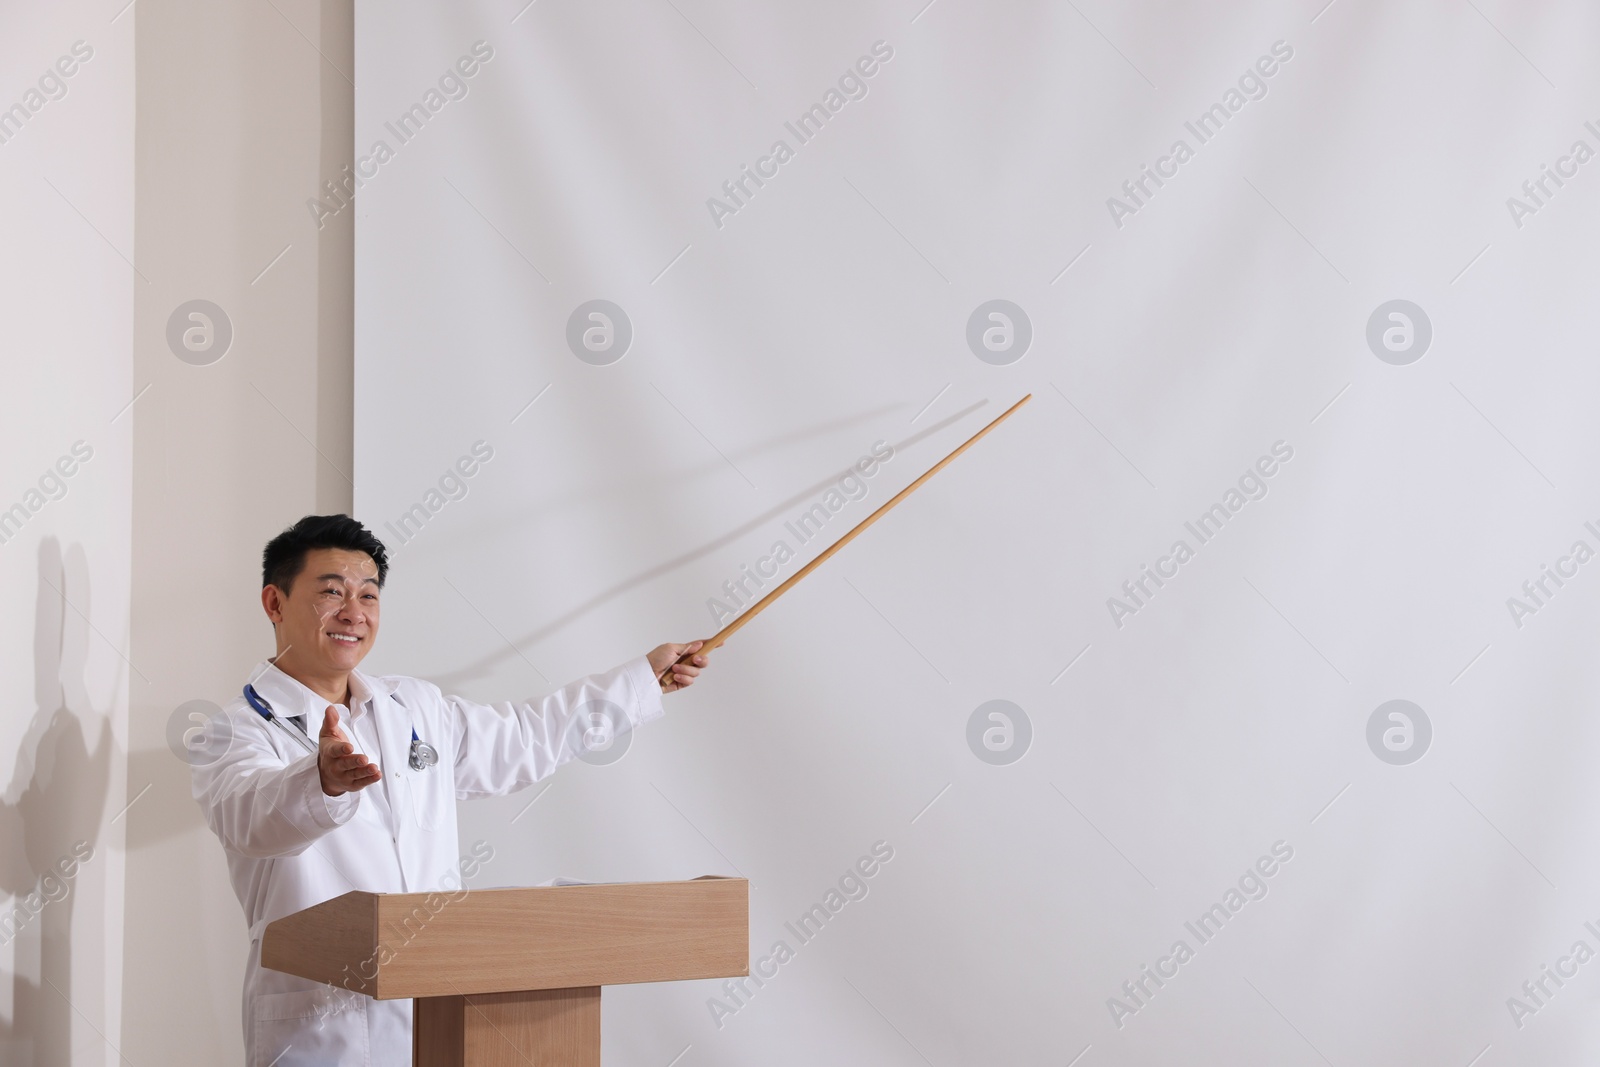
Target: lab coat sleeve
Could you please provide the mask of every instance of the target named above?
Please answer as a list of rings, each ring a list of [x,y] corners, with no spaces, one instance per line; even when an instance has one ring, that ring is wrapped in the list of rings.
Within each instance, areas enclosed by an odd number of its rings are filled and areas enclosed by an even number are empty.
[[[662,692],[646,658],[642,656],[612,670],[578,680],[537,701],[483,705],[452,696],[444,697],[456,742],[455,782],[458,799],[509,793],[540,780],[581,753],[584,732],[593,726],[595,713],[605,714],[619,734],[663,715]]]
[[[320,837],[350,820],[361,801],[359,790],[332,797],[322,791],[316,754],[304,753],[288,763],[271,745],[260,726],[239,716],[223,715],[213,719],[206,727],[201,747],[190,754],[192,791],[210,827],[228,851],[253,858],[291,857],[305,851]]]

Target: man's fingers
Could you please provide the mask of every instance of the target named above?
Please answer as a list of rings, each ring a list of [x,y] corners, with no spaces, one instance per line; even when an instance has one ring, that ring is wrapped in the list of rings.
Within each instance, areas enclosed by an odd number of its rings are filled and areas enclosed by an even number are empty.
[[[320,738],[331,738],[341,740],[345,740],[345,735],[340,726],[337,712],[335,706],[329,705],[326,709],[323,723],[320,732]]]
[[[362,767],[353,769],[345,774],[345,779],[351,788],[359,789],[377,782],[381,777],[381,773],[378,768],[369,763]]]
[[[698,666],[705,666],[708,660],[706,655],[694,655],[705,643],[704,639],[683,645],[672,646],[675,650],[673,659],[675,668],[680,668],[688,663]]]

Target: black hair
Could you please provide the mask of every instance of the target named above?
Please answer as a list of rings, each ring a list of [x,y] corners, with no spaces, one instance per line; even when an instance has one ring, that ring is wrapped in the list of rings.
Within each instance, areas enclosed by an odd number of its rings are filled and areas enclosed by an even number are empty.
[[[287,594],[293,581],[303,569],[307,552],[316,549],[342,549],[363,552],[372,558],[378,569],[377,583],[382,588],[389,570],[385,545],[361,523],[343,514],[327,516],[305,516],[268,542],[263,553],[263,587],[273,584]]]

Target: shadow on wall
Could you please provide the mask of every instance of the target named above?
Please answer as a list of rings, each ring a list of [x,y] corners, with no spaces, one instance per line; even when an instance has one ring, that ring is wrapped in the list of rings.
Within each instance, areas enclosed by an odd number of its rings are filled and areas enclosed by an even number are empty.
[[[57,539],[46,537],[40,545],[34,655],[36,711],[18,752],[16,769],[0,803],[0,890],[13,897],[0,911],[0,942],[14,951],[12,1018],[0,1022],[0,1060],[9,1065],[103,1063],[107,1048],[98,1037],[74,1054],[72,1041],[77,1015],[90,1020],[105,1018],[103,983],[96,978],[70,1003],[73,923],[78,897],[77,875],[83,865],[101,860],[98,837],[105,811],[113,742],[108,711],[92,708],[85,677],[90,635],[88,565],[81,546],[73,545],[63,556]],[[85,721],[95,734],[93,751],[86,746]]]

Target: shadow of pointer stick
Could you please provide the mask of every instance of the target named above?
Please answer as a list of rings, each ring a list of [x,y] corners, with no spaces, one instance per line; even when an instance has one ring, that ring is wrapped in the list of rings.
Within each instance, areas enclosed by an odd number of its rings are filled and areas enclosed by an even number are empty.
[[[719,647],[734,633],[790,588],[804,578],[958,456],[1007,418],[1031,398],[1030,392],[964,442],[841,537],[811,561],[706,641],[702,647],[681,657],[657,676],[658,680],[678,664],[686,663],[694,656],[708,653]]]

